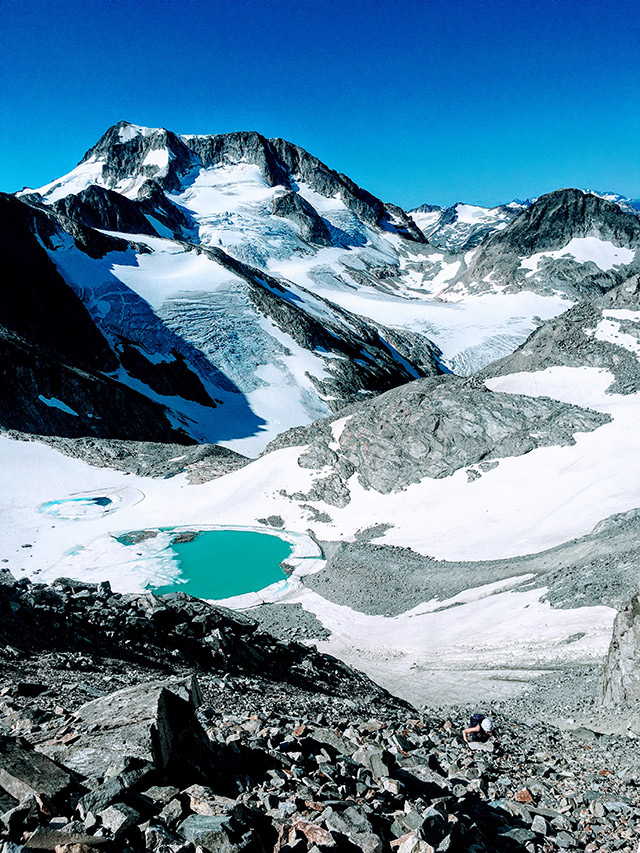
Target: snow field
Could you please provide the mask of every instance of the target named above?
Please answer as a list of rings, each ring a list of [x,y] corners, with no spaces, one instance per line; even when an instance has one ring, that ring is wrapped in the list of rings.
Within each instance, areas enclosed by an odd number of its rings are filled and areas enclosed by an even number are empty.
[[[536,253],[527,258],[521,259],[521,267],[528,270],[527,277],[537,272],[540,262],[546,259],[561,259],[567,257],[578,263],[594,262],[601,270],[606,272],[617,266],[624,265],[631,263],[635,257],[636,252],[630,249],[615,246],[612,242],[601,240],[595,237],[572,238],[566,246],[558,250]]]

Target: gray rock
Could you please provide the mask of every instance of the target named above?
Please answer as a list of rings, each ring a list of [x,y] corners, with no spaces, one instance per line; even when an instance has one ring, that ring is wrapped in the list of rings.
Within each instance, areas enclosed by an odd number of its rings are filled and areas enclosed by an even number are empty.
[[[123,802],[110,806],[98,814],[103,826],[116,838],[124,834],[130,829],[141,821],[141,817],[140,813]]]
[[[640,245],[640,220],[636,216],[623,212],[617,204],[577,189],[562,189],[541,196],[506,227],[490,236],[484,241],[467,272],[465,278],[470,281],[481,282],[491,276],[491,282],[484,285],[488,289],[498,284],[514,289],[533,286],[531,279],[526,278],[526,270],[521,267],[521,258],[540,252],[563,249],[572,238],[593,237],[612,242],[616,245],[634,247]],[[560,290],[573,296],[598,295],[620,284],[630,270],[623,268],[604,272],[595,264],[585,264],[562,259],[547,262],[536,286],[548,292]]]
[[[223,815],[203,815],[195,814],[189,816],[180,824],[179,829],[180,834],[193,843],[212,851],[226,851],[226,853],[235,853],[241,848],[230,839],[234,835],[229,816]]]
[[[534,815],[531,827],[532,832],[544,836],[548,835],[548,827],[547,822],[542,815]]]
[[[65,765],[91,778],[103,778],[111,766],[124,756],[141,759],[162,770],[168,767],[190,765],[196,774],[200,765],[215,761],[214,755],[204,732],[194,716],[200,700],[197,682],[194,677],[155,682],[128,688],[85,704],[76,713],[81,733],[79,738],[65,749]],[[60,754],[60,747],[41,747],[51,753]]]
[[[615,619],[612,636],[601,680],[600,693],[602,700],[608,707],[621,706],[636,709],[640,698],[640,596],[636,596],[620,611]]]
[[[571,849],[576,848],[579,846],[577,841],[575,837],[571,834],[565,831],[560,831],[555,837],[555,842],[557,846],[563,849]]]
[[[336,447],[329,421],[319,421],[290,435],[293,443],[310,445],[298,458],[300,467],[322,470],[309,493],[295,497],[307,500],[323,500],[337,506],[345,506],[349,496],[347,482],[355,470],[362,486],[385,494],[402,489],[427,477],[438,478],[448,476],[459,469],[486,460],[522,455],[537,447],[573,444],[575,432],[590,431],[609,421],[610,416],[548,399],[490,392],[484,385],[453,377],[441,377],[437,379],[421,379],[382,394],[370,402],[341,410],[340,419],[347,418]],[[286,433],[269,447],[286,446]]]
[[[370,770],[374,778],[378,780],[390,775],[389,764],[384,755],[384,751],[372,746],[365,746],[355,751],[352,756],[353,760]]]
[[[289,218],[300,226],[302,236],[314,244],[326,246],[332,245],[332,239],[330,229],[314,208],[299,194],[291,191],[287,191],[274,198],[272,205],[273,213],[278,216]]]
[[[309,738],[320,744],[327,744],[334,748],[339,754],[352,756],[356,750],[357,746],[332,730],[325,728],[318,728],[309,733]]]
[[[236,804],[235,800],[225,797],[219,795],[209,788],[199,785],[193,785],[182,792],[182,796],[186,798],[190,809],[197,814],[204,815],[224,815],[230,813]]]
[[[80,798],[77,807],[80,816],[84,821],[88,812],[97,813],[105,809],[117,799],[126,788],[124,782],[117,776],[108,779],[102,784]]]
[[[30,796],[42,795],[54,799],[69,790],[72,780],[68,773],[44,755],[38,752],[23,738],[0,736],[0,786],[18,801]]]
[[[351,806],[339,812],[335,811],[331,808],[327,808],[322,814],[322,819],[325,825],[329,830],[350,836],[355,833],[360,833],[370,835],[374,833],[370,822],[367,816],[360,807]]]

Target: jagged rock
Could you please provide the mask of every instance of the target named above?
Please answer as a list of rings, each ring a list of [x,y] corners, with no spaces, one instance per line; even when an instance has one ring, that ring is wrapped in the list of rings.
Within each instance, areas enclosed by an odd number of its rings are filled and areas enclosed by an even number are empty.
[[[20,801],[26,797],[44,795],[49,798],[54,799],[67,792],[72,784],[71,775],[46,756],[38,752],[23,738],[0,736],[0,786],[13,797]]]
[[[286,217],[297,223],[300,227],[302,236],[314,244],[327,246],[332,244],[331,234],[329,228],[316,211],[302,196],[291,191],[287,191],[275,197],[273,201],[272,208],[275,215]]]
[[[25,845],[26,849],[55,850],[61,848],[66,851],[75,848],[82,850],[89,850],[108,846],[108,839],[77,833],[68,833],[46,827],[38,827],[29,838]]]
[[[180,834],[193,843],[211,851],[226,851],[226,853],[237,853],[244,850],[267,851],[269,840],[268,835],[261,836],[256,831],[247,821],[249,813],[237,807],[233,813],[228,815],[205,815],[195,814],[188,817],[180,825],[179,830]]]
[[[635,596],[618,614],[614,623],[611,641],[602,676],[600,690],[602,701],[608,706],[624,706],[635,709],[640,698],[640,596]]]
[[[370,770],[374,778],[379,780],[390,775],[389,768],[389,764],[385,757],[383,750],[377,748],[372,746],[366,746],[354,752],[352,756],[353,760]]]
[[[199,785],[193,785],[183,791],[182,795],[187,798],[190,810],[197,814],[204,815],[221,815],[229,813],[236,806],[236,801],[232,799],[218,795],[212,789]]]
[[[55,746],[43,747],[47,752],[64,757],[66,765],[91,778],[103,778],[111,765],[123,756],[137,758],[151,763],[161,771],[171,767],[177,772],[190,766],[194,775],[207,761],[212,762],[214,757],[205,735],[194,715],[200,701],[197,682],[192,679],[170,680],[126,688],[107,697],[89,702],[76,712],[80,727],[80,736],[71,746],[59,747]]]
[[[535,833],[545,836],[548,834],[548,827],[547,822],[542,815],[536,814],[538,815],[534,815],[533,820],[531,824],[531,830]]]
[[[58,213],[92,228],[158,236],[155,230],[136,203],[118,193],[97,185],[91,185],[77,194],[70,194],[50,205]]]
[[[25,830],[33,829],[39,823],[40,815],[39,805],[35,795],[29,795],[0,816],[0,822],[9,834],[14,837],[20,837],[21,833]]]
[[[123,803],[110,806],[97,814],[100,819],[103,826],[110,832],[113,837],[117,838],[125,833],[134,826],[140,822],[141,818],[140,813],[131,807]]]
[[[122,779],[118,777],[112,777],[106,779],[104,783],[98,786],[91,791],[80,798],[77,807],[79,813],[82,820],[84,820],[89,812],[98,813],[111,805],[114,801],[120,797],[127,787]]]
[[[82,834],[89,846],[108,838],[114,850],[194,853],[198,843],[204,851],[286,850],[298,853],[331,849],[380,853],[385,849],[445,853],[460,850],[548,853],[553,849],[615,850],[636,853],[631,845],[640,828],[634,769],[635,743],[622,738],[602,737],[586,744],[545,724],[497,719],[500,750],[485,756],[472,753],[457,735],[464,722],[457,715],[441,724],[409,707],[377,701],[360,707],[352,690],[348,702],[334,697],[330,688],[301,696],[274,669],[268,690],[253,669],[226,679],[203,671],[199,677],[205,704],[198,713],[207,721],[208,742],[223,775],[214,782],[186,778],[185,766],[155,758],[151,776],[149,761],[111,755],[102,763],[106,777],[87,778],[75,812],[76,798],[62,799],[56,815],[34,798],[11,816],[11,842],[40,825],[48,832],[63,832],[65,842]],[[76,744],[110,750],[106,733],[135,724],[126,714],[147,726],[150,710],[158,716],[160,681],[138,688],[150,698],[120,691],[81,706],[74,716],[65,712],[60,689],[42,692],[37,699],[12,693],[12,712],[21,715],[36,701],[52,711],[40,730],[29,735],[40,744],[64,730],[80,738],[58,748],[70,755]],[[70,605],[98,614],[119,613],[122,620],[139,619],[171,647],[171,631],[136,614],[160,608],[180,608],[182,625],[197,617],[220,620],[221,634],[231,636],[231,626],[249,641],[270,642],[252,623],[194,603],[193,611],[186,595],[166,599],[144,596],[119,597],[104,587],[88,587],[67,578],[51,588],[55,595],[35,595],[43,610]],[[25,681],[55,684],[57,663],[68,660],[63,652],[35,651],[17,663]],[[31,584],[0,575],[0,593],[19,603],[32,595]],[[123,664],[97,654],[93,660],[96,690],[104,689],[102,667],[111,679]],[[315,654],[313,671],[342,673],[341,665]],[[193,713],[189,679],[182,678],[176,698]],[[85,680],[85,668],[76,673],[65,670],[61,678]],[[13,716],[5,718],[0,704],[0,725],[13,725]],[[225,647],[231,660],[238,650],[229,640]],[[190,759],[202,760],[197,746],[189,750]],[[89,652],[86,648],[80,666],[88,666]],[[35,664],[45,659],[47,676]],[[205,643],[201,632],[194,635],[194,642]],[[291,658],[297,666],[309,659]],[[517,795],[526,788],[532,798]],[[156,754],[162,755],[158,733]],[[59,702],[63,713],[52,712]]]
[[[306,500],[323,500],[343,507],[349,494],[346,482],[355,470],[362,486],[387,494],[401,489],[426,477],[438,478],[448,476],[461,468],[487,459],[521,455],[541,446],[573,444],[575,432],[590,431],[609,421],[609,416],[549,399],[510,394],[497,394],[472,381],[449,377],[422,379],[382,394],[367,404],[345,409],[340,414],[340,420],[346,419],[336,446],[330,421],[321,421],[290,434],[285,433],[270,445],[273,450],[291,443],[310,445],[299,457],[299,466],[321,471]]]
[[[561,189],[542,196],[503,229],[491,235],[484,241],[466,274],[469,281],[486,283],[477,285],[477,289],[489,289],[497,284],[517,289],[527,285],[526,270],[521,265],[522,258],[535,253],[563,249],[572,238],[593,237],[619,245],[637,247],[640,243],[640,219],[621,210],[619,205],[595,195],[575,189]],[[629,273],[629,269],[612,269],[605,272],[594,264],[575,264],[570,261],[557,260],[547,269],[543,287],[548,291],[561,290],[571,295],[598,295],[620,284]]]

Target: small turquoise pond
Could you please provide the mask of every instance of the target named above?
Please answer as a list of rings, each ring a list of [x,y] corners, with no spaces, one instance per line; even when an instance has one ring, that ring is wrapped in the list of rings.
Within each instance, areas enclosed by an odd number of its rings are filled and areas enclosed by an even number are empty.
[[[206,599],[222,599],[260,590],[286,578],[279,564],[291,554],[291,545],[277,536],[251,531],[227,530],[212,530],[189,534],[177,533],[171,548],[178,556],[181,572],[180,580],[169,585],[152,588],[159,594],[181,591],[195,597]]]

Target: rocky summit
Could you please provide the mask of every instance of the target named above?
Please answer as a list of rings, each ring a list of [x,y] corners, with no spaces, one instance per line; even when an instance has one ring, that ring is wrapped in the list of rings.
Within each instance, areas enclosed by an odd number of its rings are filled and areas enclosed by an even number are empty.
[[[83,584],[62,578],[50,586],[14,580],[5,570],[0,588],[3,674],[0,686],[0,833],[3,853],[40,849],[71,853],[94,850],[211,853],[218,851],[344,851],[426,853],[433,851],[636,851],[640,821],[636,745],[625,736],[602,736],[583,728],[569,733],[531,721],[496,715],[496,734],[482,750],[471,750],[459,734],[466,721],[456,710],[447,716],[427,715],[397,700],[342,664],[296,643],[279,641],[260,631],[250,619],[185,596],[121,596],[104,584]]]

